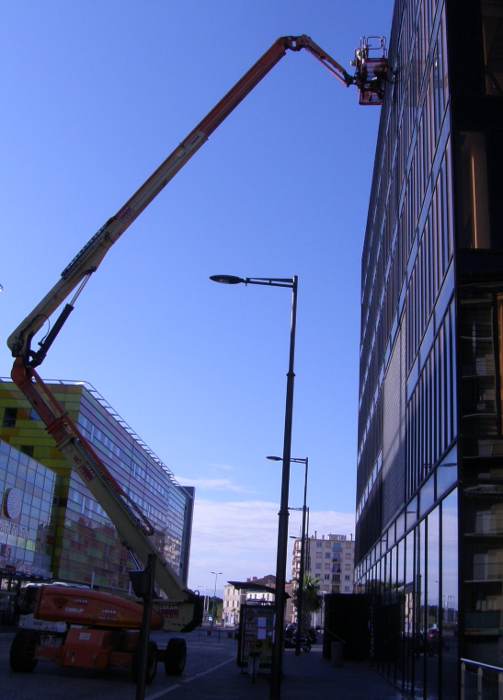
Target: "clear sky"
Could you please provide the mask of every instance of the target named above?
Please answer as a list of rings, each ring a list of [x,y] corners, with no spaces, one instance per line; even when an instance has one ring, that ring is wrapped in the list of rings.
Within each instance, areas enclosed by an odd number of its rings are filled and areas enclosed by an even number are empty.
[[[296,377],[292,456],[309,456],[311,532],[354,533],[357,425],[360,263],[380,109],[359,107],[356,88],[345,89],[308,52],[289,53],[237,109],[116,244],[90,282],[41,369],[42,377],[89,380],[181,480],[197,487],[190,586],[213,593],[214,571],[220,572],[218,590],[227,579],[274,573],[281,463],[267,462],[265,456],[282,452],[291,299],[289,290],[217,285],[207,280],[215,272],[246,276],[299,277]],[[12,362],[4,339],[57,280],[63,268],[94,232],[113,214],[279,35],[307,33],[347,69],[361,35],[389,35],[393,1],[299,0],[48,0],[5,3],[0,35],[4,100],[0,116],[0,192],[2,215],[0,375],[8,376]],[[290,506],[302,505],[303,466],[292,465]],[[300,513],[291,513],[291,534],[299,535]]]

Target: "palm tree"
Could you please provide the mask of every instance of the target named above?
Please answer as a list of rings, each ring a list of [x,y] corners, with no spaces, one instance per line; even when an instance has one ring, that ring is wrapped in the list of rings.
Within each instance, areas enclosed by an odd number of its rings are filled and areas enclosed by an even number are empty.
[[[302,620],[298,621],[300,625],[301,630],[306,630],[310,628],[311,613],[315,612],[320,609],[322,601],[319,591],[320,584],[319,579],[313,577],[309,574],[305,574],[304,577],[302,591]],[[298,611],[299,605],[300,587],[297,587],[294,599],[295,605]]]

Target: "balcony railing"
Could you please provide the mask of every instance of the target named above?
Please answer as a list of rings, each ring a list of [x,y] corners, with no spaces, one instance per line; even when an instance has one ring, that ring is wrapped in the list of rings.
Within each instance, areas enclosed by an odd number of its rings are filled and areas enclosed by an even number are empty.
[[[503,700],[503,668],[479,662],[471,659],[461,658],[461,689],[460,700]]]
[[[503,564],[496,562],[473,563],[473,580],[480,581],[500,581],[503,577]]]

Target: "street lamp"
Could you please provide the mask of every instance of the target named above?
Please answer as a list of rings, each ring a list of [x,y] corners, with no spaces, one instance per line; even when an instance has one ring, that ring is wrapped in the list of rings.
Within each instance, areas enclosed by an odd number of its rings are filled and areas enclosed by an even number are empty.
[[[302,512],[302,525],[301,550],[299,574],[299,587],[297,613],[296,647],[295,652],[296,656],[300,655],[301,651],[301,628],[303,609],[304,585],[305,556],[306,538],[306,522],[307,508],[306,504],[307,496],[308,464],[308,457],[304,458],[291,458],[290,462],[295,463],[304,464],[305,468],[304,481],[304,492]],[[280,462],[281,458],[277,456],[268,456],[267,459]]]
[[[222,574],[222,572],[217,572],[211,571],[210,573],[215,576],[214,587],[213,601],[212,612],[212,616],[211,627],[213,627],[214,622],[216,615],[216,594],[217,580],[218,576]]]
[[[209,278],[216,282],[227,284],[252,284],[277,287],[284,287],[292,289],[292,300],[289,357],[286,394],[281,489],[280,509],[278,515],[278,530],[275,599],[275,621],[274,642],[272,652],[271,685],[271,700],[279,700],[281,692],[282,665],[283,657],[286,566],[288,543],[288,523],[289,513],[288,508],[292,431],[294,384],[294,366],[296,323],[298,277],[286,278],[245,278],[227,275],[215,275]]]

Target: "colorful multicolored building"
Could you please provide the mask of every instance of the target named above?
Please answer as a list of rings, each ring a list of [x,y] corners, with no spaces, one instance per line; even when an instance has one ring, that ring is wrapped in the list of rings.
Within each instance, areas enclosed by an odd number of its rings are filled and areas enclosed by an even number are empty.
[[[128,552],[120,542],[114,526],[63,455],[58,450],[37,414],[10,380],[0,379],[0,438],[24,455],[49,469],[53,479],[48,479],[46,497],[54,495],[52,518],[54,529],[50,568],[55,578],[85,583],[111,589],[129,589]],[[51,381],[48,385],[121,486],[146,515],[154,527],[158,548],[183,581],[187,583],[194,495],[194,488],[179,486],[171,471],[152,451],[92,386],[85,382]]]

